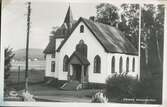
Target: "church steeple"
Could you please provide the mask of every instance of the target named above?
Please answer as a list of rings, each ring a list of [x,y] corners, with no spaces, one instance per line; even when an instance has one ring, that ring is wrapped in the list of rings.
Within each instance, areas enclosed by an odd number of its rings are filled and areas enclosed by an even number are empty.
[[[72,12],[69,4],[68,10],[65,17],[64,22],[64,24],[66,24],[68,29],[71,29],[73,20]]]

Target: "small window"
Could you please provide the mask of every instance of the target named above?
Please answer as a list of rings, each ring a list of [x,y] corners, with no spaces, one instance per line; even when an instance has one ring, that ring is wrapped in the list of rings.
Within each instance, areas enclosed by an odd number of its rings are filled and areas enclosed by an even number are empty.
[[[133,58],[132,67],[132,72],[135,72],[135,58]]]
[[[122,57],[120,57],[119,64],[119,73],[121,74],[122,73],[122,69],[123,61]]]
[[[100,56],[96,55],[96,57],[94,59],[94,73],[100,73],[101,71],[101,61]]]
[[[127,57],[126,62],[126,71],[128,74],[129,70],[129,57]]]
[[[84,31],[84,26],[82,24],[80,27],[80,33],[83,33]]]
[[[52,61],[51,64],[51,72],[55,72],[55,61]]]
[[[64,72],[68,72],[68,62],[69,58],[66,54],[63,60],[63,70]]]
[[[111,73],[115,73],[115,57],[113,55],[111,65],[112,69],[111,67]]]

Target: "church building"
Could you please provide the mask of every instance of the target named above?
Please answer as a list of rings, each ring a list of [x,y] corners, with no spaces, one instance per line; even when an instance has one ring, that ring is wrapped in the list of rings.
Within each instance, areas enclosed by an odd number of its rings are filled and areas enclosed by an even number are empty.
[[[46,58],[46,63],[45,76],[54,78],[61,81],[66,81],[67,83],[71,81],[76,81],[82,86],[82,84],[93,83],[105,84],[106,79],[111,76],[115,74],[125,74],[130,75],[136,78],[140,78],[139,65],[139,58],[138,51],[133,45],[123,34],[118,28],[108,25],[97,22],[92,19],[88,19],[81,17],[77,20],[74,20],[72,14],[70,7],[69,7],[65,17],[64,21],[60,27],[56,30],[52,32],[53,36],[50,36],[50,40],[44,51]]]

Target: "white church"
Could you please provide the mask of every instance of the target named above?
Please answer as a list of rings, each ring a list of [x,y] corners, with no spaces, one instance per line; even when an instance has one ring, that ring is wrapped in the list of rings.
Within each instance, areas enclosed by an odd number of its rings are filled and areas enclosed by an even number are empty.
[[[125,73],[128,75],[130,75],[140,79],[139,64],[139,58],[138,51],[126,37],[115,27],[108,25],[96,22],[92,20],[80,17],[77,21],[73,19],[72,13],[70,7],[69,7],[65,17],[64,21],[60,27],[56,31],[52,32],[54,34],[50,38],[50,40],[44,51],[46,58],[46,63],[45,76],[54,78],[61,81],[66,81],[67,83],[71,81],[78,81],[79,84],[96,83],[105,84],[106,79],[110,76],[114,75],[115,73],[120,74]]]

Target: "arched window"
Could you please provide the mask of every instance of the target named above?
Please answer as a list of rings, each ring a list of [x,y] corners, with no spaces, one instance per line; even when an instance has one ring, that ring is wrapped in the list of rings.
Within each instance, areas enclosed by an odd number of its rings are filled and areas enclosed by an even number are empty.
[[[113,55],[111,65],[111,73],[115,73],[115,57]]]
[[[101,60],[99,55],[96,55],[94,59],[94,73],[100,73],[101,69]]]
[[[69,58],[66,54],[63,60],[63,70],[64,72],[68,72],[68,62]]]
[[[127,57],[126,62],[126,71],[128,74],[129,70],[129,57]]]
[[[51,72],[55,72],[55,61],[52,61],[51,64]]]
[[[132,67],[132,72],[135,72],[135,58],[133,58]]]
[[[82,24],[80,27],[80,33],[83,33],[84,31],[84,26]]]
[[[122,68],[123,60],[121,55],[119,62],[119,73],[122,73]]]

